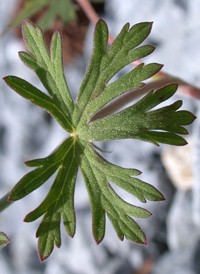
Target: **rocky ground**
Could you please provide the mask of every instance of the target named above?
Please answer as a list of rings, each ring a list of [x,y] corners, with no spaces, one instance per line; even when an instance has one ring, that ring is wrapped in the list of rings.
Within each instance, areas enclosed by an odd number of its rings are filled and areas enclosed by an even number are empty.
[[[152,217],[140,223],[147,235],[148,243],[145,247],[133,244],[127,241],[119,242],[111,225],[107,222],[106,236],[103,242],[98,246],[93,242],[91,230],[91,214],[87,196],[81,176],[78,180],[76,194],[77,224],[77,231],[74,239],[70,239],[63,234],[63,242],[60,250],[55,250],[51,257],[45,262],[40,264],[36,249],[37,242],[34,236],[38,223],[27,224],[22,222],[24,217],[42,198],[48,186],[44,187],[23,200],[18,202],[1,214],[0,223],[0,229],[6,232],[12,240],[11,244],[1,250],[0,257],[1,273],[6,274],[42,274],[137,274],[195,274],[200,273],[200,176],[199,172],[200,144],[200,122],[198,117],[194,124],[190,129],[191,133],[188,147],[175,149],[168,146],[162,146],[158,148],[153,145],[131,140],[127,141],[106,143],[101,146],[112,153],[108,153],[107,158],[120,165],[134,167],[143,171],[141,178],[153,184],[161,190],[166,198],[165,202],[147,204],[147,208],[154,212]],[[115,36],[126,22],[133,24],[142,21],[154,21],[153,30],[148,42],[157,46],[157,50],[150,57],[145,59],[146,62],[158,62],[165,65],[164,70],[169,73],[200,87],[200,55],[199,51],[200,37],[199,28],[200,0],[151,0],[107,0],[103,17],[108,22],[111,33]],[[65,132],[46,114],[12,92],[1,80],[0,87],[0,194],[5,195],[27,170],[22,163],[26,160],[47,155],[65,136]],[[24,49],[23,42],[19,40],[12,31],[0,38],[0,77],[11,74],[25,78],[36,85],[40,86],[33,73],[20,62],[17,52]],[[91,50],[93,27],[88,28],[84,55],[74,60],[73,64],[66,67],[66,75],[71,89],[75,96],[87,65]],[[0,31],[4,28],[13,12],[17,1],[13,0],[0,1]],[[175,99],[179,98],[184,101],[184,108],[194,112],[199,118],[200,108],[198,100],[178,94]]]

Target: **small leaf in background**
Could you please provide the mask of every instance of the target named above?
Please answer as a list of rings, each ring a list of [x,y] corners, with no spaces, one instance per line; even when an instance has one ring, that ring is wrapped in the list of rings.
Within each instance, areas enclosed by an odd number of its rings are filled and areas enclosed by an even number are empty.
[[[75,21],[77,16],[76,15],[77,6],[70,0],[51,0],[49,4],[49,6],[47,10],[42,17],[38,22],[38,24],[44,31],[52,27],[56,19],[57,18],[58,18],[64,23],[62,24],[66,24],[70,22]]]
[[[5,29],[3,33],[3,34],[9,30],[14,28],[20,24],[22,20],[26,19],[24,18],[29,18],[35,14],[39,11],[52,0],[27,0],[24,5],[24,6],[17,16],[14,19],[13,18]]]
[[[9,23],[2,34],[16,27],[20,24],[22,20],[27,19],[29,19],[37,14],[37,13],[42,11],[44,13],[42,17],[37,21],[38,25],[45,31],[53,26],[53,25],[57,18],[58,18],[65,24],[69,22],[75,21],[77,16],[76,17],[77,6],[71,1],[73,0],[26,0],[23,6],[18,14]]]
[[[61,244],[60,224],[63,223],[67,234],[72,238],[76,230],[76,217],[74,205],[74,196],[77,173],[80,168],[88,193],[92,212],[92,228],[95,241],[99,244],[104,238],[106,226],[106,215],[111,222],[120,240],[126,238],[137,243],[146,244],[146,236],[133,218],[147,218],[152,214],[142,207],[131,204],[120,197],[111,185],[116,185],[134,196],[142,203],[149,201],[161,201],[165,198],[156,188],[138,178],[141,172],[135,169],[118,166],[104,159],[92,142],[131,138],[151,142],[157,145],[161,143],[183,145],[187,143],[181,135],[187,135],[188,133],[184,126],[191,124],[195,118],[193,114],[185,110],[179,110],[183,102],[179,101],[159,108],[159,105],[173,96],[178,86],[172,83],[155,91],[149,91],[142,99],[128,107],[113,114],[95,120],[93,118],[103,107],[130,90],[137,89],[145,85],[144,81],[155,75],[163,66],[155,63],[145,65],[142,63],[112,82],[114,76],[125,67],[137,59],[141,59],[153,52],[154,47],[142,44],[151,31],[152,23],[148,22],[139,23],[131,27],[126,23],[112,45],[108,47],[108,28],[104,20],[99,20],[95,28],[93,53],[76,101],[73,100],[65,78],[62,62],[61,34],[57,30],[52,38],[50,52],[47,49],[41,29],[33,25],[28,21],[24,21],[23,26],[24,37],[29,53],[21,52],[20,57],[24,63],[36,73],[49,95],[22,79],[14,76],[9,76],[4,79],[10,87],[20,95],[49,112],[71,136],[66,138],[50,155],[45,158],[34,159],[26,162],[27,166],[35,168],[24,176],[14,187],[9,196],[10,201],[21,199],[37,189],[56,173],[55,178],[49,191],[43,201],[25,217],[25,222],[31,222],[39,218],[43,217],[36,234],[41,261],[50,256],[55,246],[60,248]]]

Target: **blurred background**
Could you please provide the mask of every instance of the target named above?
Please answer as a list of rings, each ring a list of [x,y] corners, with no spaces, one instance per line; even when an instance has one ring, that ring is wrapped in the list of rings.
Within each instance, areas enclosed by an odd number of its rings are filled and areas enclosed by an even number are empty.
[[[126,167],[135,167],[143,172],[140,178],[154,185],[165,195],[166,202],[147,203],[146,207],[154,214],[148,219],[138,221],[147,235],[148,246],[137,245],[125,240],[121,243],[116,235],[114,230],[108,220],[105,239],[98,247],[92,238],[91,223],[91,213],[87,195],[82,178],[78,177],[75,200],[77,217],[77,230],[74,239],[70,239],[63,230],[61,249],[55,249],[49,260],[40,263],[37,252],[37,241],[34,234],[40,222],[28,223],[23,223],[24,216],[42,200],[51,182],[22,200],[17,202],[0,215],[0,230],[6,232],[12,242],[0,251],[0,268],[2,274],[42,274],[158,274],[195,274],[200,273],[200,134],[200,123],[199,119],[200,107],[198,96],[187,96],[182,94],[191,89],[189,85],[181,85],[177,94],[172,100],[182,99],[184,108],[191,111],[198,117],[189,129],[188,146],[182,147],[174,147],[162,145],[158,148],[151,144],[131,140],[110,142],[102,144],[102,149],[113,152],[106,155],[109,160]],[[108,0],[93,4],[98,14],[108,23],[109,29],[113,36],[117,35],[122,27],[127,22],[133,24],[143,21],[154,21],[153,29],[147,42],[156,46],[157,50],[143,61],[147,62],[156,62],[164,64],[164,71],[171,75],[182,79],[192,85],[200,88],[200,53],[199,49],[200,41],[200,0],[184,0]],[[0,195],[7,193],[14,185],[29,169],[24,165],[24,161],[48,155],[66,136],[66,132],[44,111],[34,106],[10,90],[2,80],[0,80]],[[74,98],[75,98],[88,63],[92,47],[92,39],[94,26],[88,21],[83,12],[79,10],[75,19],[71,13],[69,26],[61,24],[59,20],[54,24],[47,26],[46,40],[50,39],[53,28],[61,28],[66,34],[64,50],[65,70],[68,83]],[[15,75],[23,78],[40,88],[44,90],[37,78],[18,58],[18,51],[25,50],[25,46],[21,38],[20,29],[15,27],[0,37],[0,78],[9,75]],[[4,31],[9,22],[17,16],[26,1],[14,0],[2,1],[0,3],[0,33]],[[33,16],[33,20],[37,20],[40,13]]]

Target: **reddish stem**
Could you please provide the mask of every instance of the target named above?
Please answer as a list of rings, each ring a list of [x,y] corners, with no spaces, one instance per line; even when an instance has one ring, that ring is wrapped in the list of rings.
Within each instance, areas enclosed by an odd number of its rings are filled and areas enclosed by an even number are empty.
[[[76,0],[76,1],[83,10],[87,16],[89,20],[95,24],[96,24],[99,19],[99,17],[88,0]]]

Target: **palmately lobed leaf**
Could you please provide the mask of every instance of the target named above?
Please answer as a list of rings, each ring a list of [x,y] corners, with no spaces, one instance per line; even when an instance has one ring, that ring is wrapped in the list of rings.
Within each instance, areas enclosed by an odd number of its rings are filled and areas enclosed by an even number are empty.
[[[93,141],[108,141],[116,139],[129,138],[138,139],[156,144],[163,143],[178,145],[183,145],[187,143],[181,135],[189,134],[184,126],[191,124],[195,118],[194,115],[184,110],[179,110],[183,102],[177,101],[159,109],[159,105],[173,96],[178,86],[172,83],[155,91],[150,91],[136,103],[116,113],[94,120],[94,115],[113,100],[128,91],[137,89],[145,85],[144,81],[156,74],[163,66],[156,63],[146,64],[142,63],[123,75],[119,79],[112,81],[114,76],[133,61],[145,57],[155,49],[150,45],[141,45],[149,34],[152,26],[151,22],[138,23],[132,27],[128,24],[124,26],[112,45],[108,46],[108,27],[104,21],[100,20],[96,26],[94,36],[94,45],[91,60],[79,91],[77,101],[73,102],[65,77],[62,62],[61,34],[57,30],[52,37],[50,51],[47,47],[41,30],[26,20],[23,24],[23,34],[29,53],[21,52],[20,57],[24,63],[36,73],[49,95],[38,89],[23,79],[13,76],[9,76],[5,78],[6,83],[17,93],[50,113],[66,131],[71,134],[47,157],[27,161],[26,165],[35,169],[23,176],[10,193],[9,200],[14,201],[22,198],[34,191],[42,185],[56,173],[51,188],[41,203],[24,218],[27,223],[43,217],[36,233],[40,258],[44,261],[52,252],[55,246],[60,248],[61,242],[60,222],[62,222],[68,235],[73,238],[76,230],[76,218],[74,204],[74,197],[77,173],[80,168],[88,192],[92,213],[92,223],[93,235],[96,242],[100,243],[104,238],[106,225],[106,216],[110,220],[120,240],[126,238],[137,243],[146,244],[146,236],[133,218],[146,218],[152,215],[149,211],[124,200],[117,194],[112,185],[116,185],[131,194],[143,203],[150,201],[161,201],[165,198],[156,188],[138,178],[141,172],[133,168],[121,167],[109,162],[98,153]]]
[[[95,159],[91,159],[89,151],[91,148],[87,147],[89,148],[85,148],[88,152],[85,152],[80,164],[82,173],[85,180],[86,186],[89,194],[92,211],[93,221],[93,234],[96,241],[98,243],[103,239],[105,231],[105,212],[111,220],[118,235],[121,240],[123,240],[125,236],[129,235],[129,239],[136,242],[144,243],[145,239],[144,234],[139,227],[133,220],[130,216],[141,217],[145,218],[150,216],[150,213],[146,210],[129,204],[121,199],[115,192],[111,187],[107,178],[103,171],[95,165],[94,160]],[[125,220],[128,219],[132,226],[128,227]],[[97,162],[100,157],[97,156]]]
[[[117,185],[137,197],[140,201],[145,202],[146,202],[146,198],[148,200],[163,200],[164,198],[162,194],[156,189],[152,186],[132,176],[135,176],[140,175],[141,172],[137,170],[133,169],[122,168],[122,167],[115,165],[107,161],[96,152],[92,147],[93,146],[88,146],[85,150],[85,155],[88,155],[93,166],[95,166],[97,169],[102,171],[108,182],[111,182]]]
[[[172,96],[175,92],[178,85],[170,84],[156,91],[150,92],[138,102],[127,108],[119,112],[93,121],[79,128],[79,135],[84,139],[88,139],[91,141],[105,141],[119,139],[125,139],[130,138],[144,140],[158,145],[158,143],[165,143],[175,145],[183,145],[187,143],[184,138],[177,134],[188,134],[187,130],[183,126],[191,124],[196,119],[194,115],[187,111],[177,111],[182,105],[181,101],[178,101],[168,106],[156,109],[152,109]]]
[[[76,105],[73,117],[74,124],[84,124],[90,120],[95,113],[112,100],[126,91],[128,89],[119,90],[113,95],[109,92],[104,92],[109,81],[111,80],[113,76],[130,63],[136,60],[144,57],[150,54],[155,49],[150,45],[143,45],[139,47],[137,46],[142,42],[143,42],[150,32],[152,24],[147,22],[137,24],[131,29],[128,23],[124,26],[121,32],[116,38],[113,44],[108,49],[108,28],[103,20],[100,20],[96,26],[94,36],[94,43],[93,52],[89,66],[78,95],[78,104]],[[132,79],[133,89],[138,87],[138,80]],[[99,100],[94,102],[94,106],[90,106],[90,102],[95,99],[96,101],[99,96]],[[159,65],[154,73],[163,67]],[[103,92],[105,96],[100,96]],[[126,40],[127,36],[130,41]],[[145,76],[142,80],[146,80]],[[128,88],[130,89],[130,84]]]

